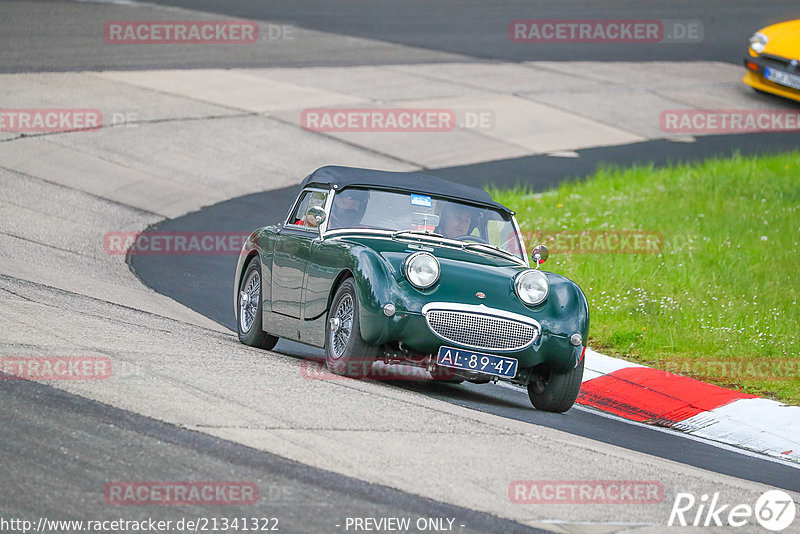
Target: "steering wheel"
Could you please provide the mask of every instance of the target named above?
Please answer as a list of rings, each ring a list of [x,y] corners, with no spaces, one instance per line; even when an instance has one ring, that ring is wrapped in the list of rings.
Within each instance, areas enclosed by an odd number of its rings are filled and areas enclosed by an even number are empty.
[[[456,237],[452,239],[478,242],[476,243],[490,244],[489,241],[480,237],[472,235],[464,235],[457,237]]]

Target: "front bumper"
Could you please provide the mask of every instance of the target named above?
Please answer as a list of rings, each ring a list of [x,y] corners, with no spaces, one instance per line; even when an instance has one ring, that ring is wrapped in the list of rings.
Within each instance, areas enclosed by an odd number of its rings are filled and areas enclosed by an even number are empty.
[[[555,372],[565,372],[573,368],[579,363],[582,353],[583,347],[573,345],[570,341],[571,332],[566,335],[552,332],[538,325],[538,332],[534,341],[521,348],[496,350],[457,342],[437,335],[430,327],[423,313],[407,312],[389,318],[383,318],[386,322],[385,338],[381,342],[402,342],[405,347],[424,354],[436,354],[440,346],[447,346],[479,352],[514,358],[519,361],[519,370],[531,368],[540,364],[546,364]],[[586,332],[579,332],[584,340]]]
[[[757,57],[745,57],[744,62],[745,68],[747,69],[742,81],[755,89],[766,92],[797,101],[800,101],[800,90],[773,82],[765,78],[765,70],[767,67],[787,73],[796,76],[800,76],[800,68],[790,66],[789,61],[784,58],[764,54]],[[751,68],[754,64],[755,69]]]

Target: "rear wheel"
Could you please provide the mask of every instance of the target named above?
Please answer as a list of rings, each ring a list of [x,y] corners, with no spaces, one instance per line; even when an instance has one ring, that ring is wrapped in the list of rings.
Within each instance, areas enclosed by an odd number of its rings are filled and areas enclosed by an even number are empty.
[[[326,326],[325,347],[327,367],[335,374],[355,378],[361,378],[369,375],[374,361],[378,352],[378,347],[367,344],[361,336],[359,318],[359,306],[354,283],[352,278],[348,278],[339,286],[333,299]]]
[[[585,360],[583,358],[578,366],[565,373],[551,373],[549,378],[542,387],[542,382],[531,382],[528,386],[528,390],[530,401],[537,410],[559,413],[567,412],[573,405],[578,395],[582,381]]]
[[[244,344],[269,350],[275,346],[279,338],[268,334],[262,330],[262,325],[261,266],[258,256],[254,256],[247,266],[240,282],[237,310],[237,327],[239,340]]]

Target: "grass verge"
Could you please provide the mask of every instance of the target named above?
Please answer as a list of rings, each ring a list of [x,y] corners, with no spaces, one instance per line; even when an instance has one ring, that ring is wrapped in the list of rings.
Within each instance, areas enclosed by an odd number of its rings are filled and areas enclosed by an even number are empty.
[[[800,299],[800,152],[779,155],[708,160],[703,163],[662,168],[602,169],[585,181],[568,182],[549,192],[533,193],[522,187],[490,191],[496,200],[517,210],[521,230],[530,236],[527,242],[544,242],[552,251],[544,269],[569,276],[585,290],[591,309],[590,346],[605,353],[716,384],[800,405],[800,313],[797,306]]]

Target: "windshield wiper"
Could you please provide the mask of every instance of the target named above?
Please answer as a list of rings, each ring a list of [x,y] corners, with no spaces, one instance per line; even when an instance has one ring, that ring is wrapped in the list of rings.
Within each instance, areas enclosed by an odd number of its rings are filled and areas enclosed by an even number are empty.
[[[503,249],[494,245],[487,243],[470,242],[468,243],[463,243],[463,248],[483,247],[487,248],[491,251],[498,252],[505,256],[510,256],[516,259],[519,259],[519,257],[510,252]]]
[[[438,233],[421,230],[400,230],[392,233],[393,238],[399,235],[404,234],[408,234],[421,235],[435,237],[440,238],[444,238],[444,236]]]

